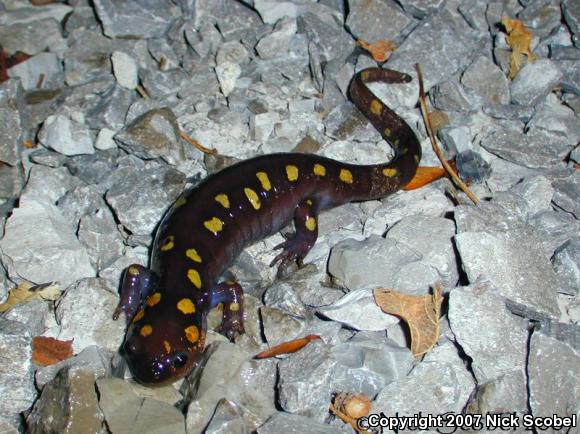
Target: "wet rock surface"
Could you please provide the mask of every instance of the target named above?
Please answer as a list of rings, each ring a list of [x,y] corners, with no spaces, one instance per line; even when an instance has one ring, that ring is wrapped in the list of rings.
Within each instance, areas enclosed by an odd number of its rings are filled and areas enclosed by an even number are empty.
[[[30,285],[32,297],[0,312],[0,432],[231,433],[353,433],[353,428],[328,410],[337,393],[363,394],[371,400],[371,413],[391,415],[488,414],[513,413],[519,422],[514,432],[524,432],[523,417],[580,416],[580,250],[579,246],[580,8],[575,0],[478,1],[304,0],[112,0],[41,2],[0,0],[1,73],[6,59],[24,52],[23,62],[8,66],[0,89],[0,301],[12,303]],[[320,214],[318,239],[301,269],[279,273],[268,267],[283,236],[277,234],[246,249],[227,273],[245,288],[245,333],[233,343],[214,331],[222,318],[218,309],[209,315],[203,368],[175,384],[153,389],[134,383],[119,351],[127,325],[111,320],[123,271],[132,263],[147,265],[156,226],[184,189],[238,160],[273,152],[311,152],[355,164],[372,164],[388,160],[394,153],[348,99],[348,83],[356,71],[378,65],[356,42],[375,43],[387,38],[398,46],[384,66],[412,74],[411,84],[371,86],[373,91],[408,122],[423,145],[423,166],[437,165],[417,105],[416,62],[422,66],[429,109],[440,122],[437,133],[448,159],[455,157],[458,170],[481,200],[476,207],[445,178],[415,190],[398,192],[386,199],[345,205]],[[412,357],[409,330],[402,319],[384,313],[375,302],[372,289],[382,286],[407,295],[428,295],[437,283],[445,294],[438,342],[425,356]],[[531,32],[535,62],[522,59],[522,67],[511,81],[508,77],[511,51],[501,19],[518,18]],[[42,367],[31,350],[37,337],[70,341],[73,357]],[[252,359],[257,352],[307,334],[320,336],[298,352],[264,360]],[[50,284],[63,291],[56,301],[35,297]],[[204,155],[184,139],[185,133],[218,154]]]

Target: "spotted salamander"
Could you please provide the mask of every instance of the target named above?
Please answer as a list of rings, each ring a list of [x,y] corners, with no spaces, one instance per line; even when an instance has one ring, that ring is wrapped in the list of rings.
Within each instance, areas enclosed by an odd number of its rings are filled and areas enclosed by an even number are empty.
[[[349,87],[350,99],[395,150],[395,156],[389,163],[373,165],[353,165],[315,155],[295,153],[283,153],[260,156],[233,165],[209,177],[197,186],[181,195],[164,217],[157,232],[153,247],[150,268],[132,264],[125,272],[121,288],[121,299],[113,316],[115,320],[124,311],[130,323],[122,350],[135,378],[143,383],[161,383],[174,381],[188,374],[200,363],[204,347],[207,313],[218,304],[223,303],[223,319],[219,330],[230,338],[244,331],[242,289],[237,282],[217,280],[245,247],[280,230],[293,219],[296,232],[277,247],[282,249],[270,265],[302,261],[317,239],[319,212],[348,202],[381,198],[402,188],[413,178],[421,157],[420,145],[412,129],[370,91],[366,84],[371,82],[407,83],[412,77],[399,72],[377,68],[372,68],[356,73]]]

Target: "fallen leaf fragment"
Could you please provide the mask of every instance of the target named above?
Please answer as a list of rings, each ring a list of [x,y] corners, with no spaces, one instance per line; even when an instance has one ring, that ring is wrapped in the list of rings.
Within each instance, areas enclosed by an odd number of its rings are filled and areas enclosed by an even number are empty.
[[[36,147],[36,144],[32,142],[33,141],[26,139],[28,140],[24,140],[23,145],[26,149],[32,149]]]
[[[358,45],[369,53],[375,61],[380,62],[385,62],[396,48],[396,44],[391,40],[380,40],[374,43],[368,43],[365,41],[360,39],[356,41]]]
[[[445,169],[441,167],[430,167],[424,166],[422,167],[418,167],[414,177],[412,179],[404,188],[405,192],[406,191],[417,189],[429,184],[440,178],[444,177],[448,174]]]
[[[532,34],[519,19],[510,19],[506,17],[502,19],[502,23],[506,30],[508,37],[507,35],[506,41],[512,50],[509,60],[509,70],[508,77],[512,80],[523,66],[524,60],[524,55],[527,59],[527,62],[530,63],[536,60],[536,57],[531,50]]]
[[[371,400],[363,394],[355,394],[342,392],[336,395],[334,402],[330,404],[330,411],[340,418],[344,422],[350,424],[353,429],[359,433],[366,433],[369,432],[360,428],[359,427],[356,420],[368,415],[372,407]]]
[[[259,359],[270,358],[279,355],[292,353],[296,352],[304,347],[313,340],[322,339],[320,336],[312,334],[307,336],[282,343],[272,347],[269,349],[261,352],[254,356],[254,359]]]
[[[69,358],[73,356],[72,341],[64,341],[49,337],[37,336],[32,340],[32,360],[36,365],[43,366],[47,366],[52,365]]]
[[[53,301],[58,299],[62,292],[59,286],[55,283],[51,283],[40,285],[35,285],[29,282],[23,282],[10,291],[8,299],[5,303],[0,304],[0,313],[5,311],[18,304],[38,299],[43,300],[48,300]]]
[[[414,357],[418,357],[429,351],[435,344],[439,338],[440,328],[440,320],[442,297],[442,292],[440,286],[435,286],[434,290],[432,295],[417,296],[404,294],[385,288],[378,288],[373,291],[376,303],[385,313],[398,316],[408,324],[411,335],[411,350]]]
[[[414,176],[411,180],[402,190],[408,191],[418,189],[431,183],[441,178],[450,176],[446,169],[442,167],[434,166],[419,166]],[[455,159],[451,159],[446,161],[457,173],[457,169]]]
[[[10,56],[2,49],[0,44],[0,83],[6,81],[10,78],[8,75],[7,70],[13,66],[30,58],[31,56],[25,53],[21,52],[17,52]]]

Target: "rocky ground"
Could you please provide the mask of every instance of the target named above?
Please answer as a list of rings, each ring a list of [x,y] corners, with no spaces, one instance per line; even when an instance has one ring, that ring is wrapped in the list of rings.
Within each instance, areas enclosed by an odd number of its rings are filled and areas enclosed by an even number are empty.
[[[0,432],[229,433],[354,432],[328,411],[331,399],[338,392],[362,393],[373,400],[372,413],[410,415],[514,413],[518,432],[524,431],[524,416],[578,416],[580,409],[580,271],[578,143],[580,135],[580,4],[573,0],[240,0],[73,0],[38,6],[19,0],[0,0],[0,44],[9,60],[19,50],[31,57],[7,69],[8,79],[0,84],[0,302],[28,283],[52,288],[53,300],[37,299],[15,305],[0,317]],[[306,259],[307,266],[279,280],[268,265],[282,236],[278,234],[245,250],[231,271],[246,289],[246,333],[233,344],[210,330],[207,362],[197,384],[193,378],[153,390],[133,383],[118,353],[126,325],[111,320],[121,273],[131,262],[146,264],[156,224],[182,190],[229,163],[260,154],[283,151],[313,152],[346,161],[362,163],[385,161],[388,147],[345,98],[346,87],[356,71],[378,64],[357,46],[357,41],[394,40],[398,47],[385,66],[415,75],[414,64],[421,64],[431,110],[445,114],[437,132],[448,158],[457,156],[460,173],[471,179],[480,204],[476,207],[445,178],[419,190],[398,193],[385,200],[346,205],[320,215],[319,240]],[[421,360],[412,358],[407,330],[398,318],[384,314],[374,303],[371,289],[380,286],[415,295],[427,294],[436,283],[445,291],[440,340]],[[437,165],[417,105],[417,82],[373,88],[378,96],[409,122],[423,144],[423,165]],[[508,79],[510,49],[501,18],[518,18],[532,33],[531,47],[537,59]],[[73,357],[48,367],[32,362],[32,341],[37,335],[72,341]],[[253,355],[269,346],[311,333],[323,337],[294,354],[277,359],[253,360]],[[182,138],[181,131],[219,152],[217,157],[205,156]],[[213,313],[209,324],[216,327],[220,315]]]

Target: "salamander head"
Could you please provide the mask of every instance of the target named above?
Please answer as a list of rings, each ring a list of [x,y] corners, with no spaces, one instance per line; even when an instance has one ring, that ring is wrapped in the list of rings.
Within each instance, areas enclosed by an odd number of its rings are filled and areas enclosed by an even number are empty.
[[[143,319],[133,323],[129,328],[123,347],[124,354],[134,378],[141,383],[159,385],[173,382],[189,374],[201,361],[203,350],[205,334],[198,325],[191,324],[184,328],[177,322],[173,322],[161,317],[148,320],[146,314]]]

